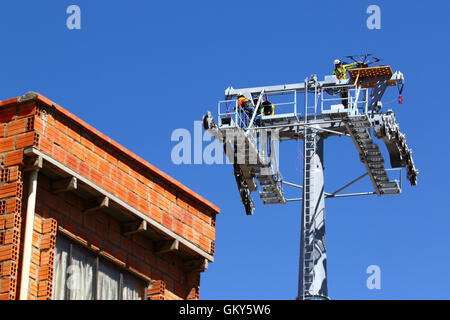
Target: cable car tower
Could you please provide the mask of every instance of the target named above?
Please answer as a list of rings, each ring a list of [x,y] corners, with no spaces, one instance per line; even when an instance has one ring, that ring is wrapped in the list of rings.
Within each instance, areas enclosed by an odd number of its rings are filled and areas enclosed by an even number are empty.
[[[234,173],[243,204],[248,215],[252,215],[255,207],[250,193],[259,189],[259,196],[264,204],[286,204],[293,201],[302,201],[298,299],[328,299],[325,235],[325,199],[361,195],[401,195],[401,168],[405,168],[407,177],[411,185],[417,185],[417,173],[412,156],[412,150],[408,148],[405,135],[401,133],[393,111],[382,112],[382,98],[387,88],[393,86],[403,89],[404,77],[400,71],[393,73],[390,66],[371,66],[361,62],[357,68],[349,70],[349,79],[339,80],[334,75],[328,76],[322,81],[318,81],[317,76],[313,75],[301,83],[238,89],[230,87],[225,90],[225,100],[219,101],[218,106],[217,124],[209,111],[203,118],[203,126],[218,140],[223,143],[227,157],[234,167]],[[324,140],[332,136],[346,136],[352,139],[366,172],[332,193],[324,192],[323,153]],[[284,181],[279,171],[277,143],[285,141],[303,139],[303,185]],[[345,189],[367,176],[373,185],[374,191],[342,194]],[[287,199],[282,185],[302,188],[302,198]],[[374,137],[381,139],[385,144],[389,153],[391,168],[385,168],[386,163]],[[275,106],[275,114],[258,115],[258,110],[264,100],[269,101]],[[253,108],[245,110],[237,101],[239,96],[244,96]],[[399,179],[391,179],[387,172],[399,171]],[[301,103],[304,108],[298,108]]]

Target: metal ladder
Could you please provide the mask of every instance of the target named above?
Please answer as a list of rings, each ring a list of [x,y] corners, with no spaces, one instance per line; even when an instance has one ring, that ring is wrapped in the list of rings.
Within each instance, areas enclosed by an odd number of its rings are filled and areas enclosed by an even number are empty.
[[[256,178],[257,178],[262,189],[259,193],[259,195],[264,204],[284,204],[286,201],[283,194],[280,176],[278,169],[271,161],[273,161],[269,157],[266,150],[260,150],[259,155],[260,153],[262,162],[263,163],[259,163],[257,167],[253,168]]]
[[[238,164],[234,170],[236,177],[238,186],[246,186],[251,192],[257,189],[252,178],[256,177],[262,189],[259,194],[264,204],[282,204],[286,203],[286,199],[284,197],[280,180],[280,175],[277,169],[272,166],[272,164],[265,159],[265,153],[258,149],[256,130],[252,130],[251,133],[240,128],[237,129],[238,137],[242,142],[244,146],[245,156],[245,163]],[[253,212],[254,206],[248,191],[243,194],[241,192],[241,197],[247,213]],[[253,158],[250,162],[250,154]],[[237,163],[236,159],[233,163]]]
[[[314,183],[314,175],[312,172],[311,162],[317,151],[316,148],[316,139],[317,131],[306,126],[303,128],[304,144],[304,158],[303,197],[303,236],[303,291],[303,296],[313,295],[314,290],[313,286],[314,282],[314,210],[315,206]],[[305,95],[305,116],[304,114],[305,123],[307,123],[311,120],[316,120],[317,102],[317,89],[315,89],[315,101],[314,105],[308,105],[308,87],[306,81],[305,86],[306,90]]]
[[[395,194],[401,194],[401,189],[399,183],[397,180],[390,181],[388,176],[384,167],[384,160],[377,144],[373,140],[368,130],[372,126],[366,114],[357,116],[349,116],[347,119],[346,126],[349,133],[360,154],[360,159],[365,165],[375,190],[378,195]]]
[[[303,209],[303,248],[304,252],[303,267],[303,294],[308,296],[308,293],[313,291],[314,275],[314,254],[313,256],[314,248],[314,210],[315,206],[314,183],[314,174],[312,174],[311,160],[316,155],[316,131],[309,129],[304,129],[304,141],[305,145],[304,164],[304,186]]]

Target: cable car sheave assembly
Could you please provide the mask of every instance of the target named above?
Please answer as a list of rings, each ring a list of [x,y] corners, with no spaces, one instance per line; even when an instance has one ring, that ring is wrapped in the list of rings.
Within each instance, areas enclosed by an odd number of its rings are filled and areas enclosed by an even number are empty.
[[[407,178],[413,186],[417,184],[418,171],[415,167],[411,150],[407,144],[405,135],[401,132],[393,110],[382,111],[383,105],[381,101],[386,89],[391,86],[397,86],[401,96],[405,77],[398,71],[393,73],[390,66],[373,66],[379,59],[365,55],[355,63],[356,68],[348,70],[349,78],[340,80],[334,75],[326,76],[319,82],[315,74],[300,83],[238,89],[230,87],[225,90],[225,100],[219,101],[218,106],[217,125],[210,111],[203,118],[203,127],[223,144],[227,157],[233,164],[233,171],[242,202],[248,215],[253,214],[255,208],[251,193],[258,190],[263,204],[284,204],[294,201],[302,201],[302,221],[298,299],[328,299],[326,267],[324,199],[331,198],[375,194],[379,196],[401,194],[401,170],[399,179],[390,179],[388,171],[406,169]],[[324,192],[323,163],[323,142],[329,136],[347,136],[352,139],[366,172],[333,193]],[[303,186],[285,181],[279,171],[277,143],[285,141],[303,139]],[[375,190],[367,192],[343,194],[343,190],[367,176],[370,180]],[[283,185],[302,188],[302,198],[286,199]],[[389,153],[391,168],[386,168],[385,160],[373,137],[383,140]],[[261,107],[272,105],[271,114]]]

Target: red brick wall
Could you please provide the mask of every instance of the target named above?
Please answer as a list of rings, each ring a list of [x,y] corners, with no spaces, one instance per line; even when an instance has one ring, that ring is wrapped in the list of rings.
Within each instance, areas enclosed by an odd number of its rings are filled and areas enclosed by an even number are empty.
[[[30,278],[28,300],[50,300],[52,296],[53,282],[54,255],[57,227],[57,223],[55,219],[42,219],[38,214],[35,217],[32,244],[32,257],[30,269]]]
[[[42,96],[32,100],[22,103],[16,98],[0,102],[0,158],[1,162],[0,181],[0,299],[18,299],[19,273],[22,228],[26,209],[22,208],[23,180],[24,157],[23,149],[33,146],[75,171],[144,214],[170,229],[210,254],[214,254],[215,242],[215,215],[219,212],[218,208],[76,117]],[[83,205],[75,195],[68,193],[55,195],[48,191],[49,182],[40,174],[38,182],[37,214],[33,242],[33,258],[30,276],[29,299],[49,299],[51,295],[52,246],[46,249],[48,239],[55,236],[56,224],[74,238],[118,263],[156,281],[154,286],[148,290],[151,299],[190,298],[195,299],[199,297],[199,273],[185,273],[182,268],[182,261],[173,253],[159,258],[152,254],[152,244],[138,234],[128,238],[121,236],[118,222],[104,213],[87,216],[82,213]],[[52,226],[49,232],[43,224]]]
[[[101,212],[89,214],[83,214],[83,200],[71,193],[64,193],[56,195],[49,192],[49,182],[46,177],[40,176],[38,180],[38,186],[36,210],[37,216],[46,219],[55,219],[62,233],[98,254],[120,266],[142,276],[143,279],[150,279],[164,286],[163,297],[187,298],[194,286],[198,287],[199,283],[188,281],[191,274],[183,271],[183,261],[175,254],[167,254],[163,256],[158,256],[153,253],[153,243],[147,238],[138,234],[127,236],[121,235],[119,222],[108,214]],[[155,289],[150,286],[149,295],[150,299],[150,291]]]
[[[15,103],[17,99],[12,100],[0,103],[0,159],[1,163],[0,186],[0,300],[12,300],[18,298],[18,291],[20,275],[19,268],[20,263],[22,224],[25,219],[22,214],[23,175],[21,167],[23,164],[23,148],[30,146],[36,143],[35,134],[32,130],[31,120],[35,110],[33,104],[27,103],[19,105]]]
[[[38,133],[39,149],[89,179],[93,182],[153,219],[167,227],[209,253],[214,254],[215,228],[215,212],[184,194],[158,176],[149,172],[137,157],[97,131],[97,134],[91,133],[78,123],[72,120],[73,116],[68,117],[55,109],[44,105],[39,105],[37,114],[33,119],[33,129]],[[45,122],[43,110],[47,113]]]

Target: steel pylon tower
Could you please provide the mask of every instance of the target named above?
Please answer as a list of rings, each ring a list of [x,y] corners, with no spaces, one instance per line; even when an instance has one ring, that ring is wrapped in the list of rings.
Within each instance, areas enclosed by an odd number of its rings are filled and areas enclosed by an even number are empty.
[[[299,271],[298,299],[310,299],[323,300],[328,299],[325,219],[325,198],[371,195],[390,195],[401,194],[401,171],[398,179],[391,179],[387,172],[404,168],[411,185],[416,185],[418,172],[412,158],[412,150],[408,148],[405,137],[401,132],[392,109],[383,113],[381,100],[388,86],[403,85],[404,79],[402,72],[392,73],[390,66],[364,67],[350,70],[350,79],[339,80],[334,76],[326,76],[324,81],[318,81],[315,74],[301,83],[239,89],[230,87],[225,90],[225,100],[219,101],[218,106],[217,124],[209,111],[203,118],[204,128],[223,144],[228,158],[233,164],[237,186],[247,215],[253,214],[255,207],[250,193],[259,189],[259,195],[264,204],[283,204],[302,200]],[[367,171],[332,193],[325,192],[323,163],[324,141],[328,136],[350,136]],[[303,139],[303,186],[284,180],[279,171],[278,151],[277,144],[282,141]],[[367,176],[371,181],[375,191],[342,194],[343,190]],[[384,141],[389,152],[391,169],[386,169],[383,156],[371,133]],[[302,189],[302,198],[285,198],[284,185]],[[261,106],[269,103],[276,111],[258,114]],[[298,107],[300,94],[304,99],[303,113]],[[239,104],[237,97],[245,97]]]

